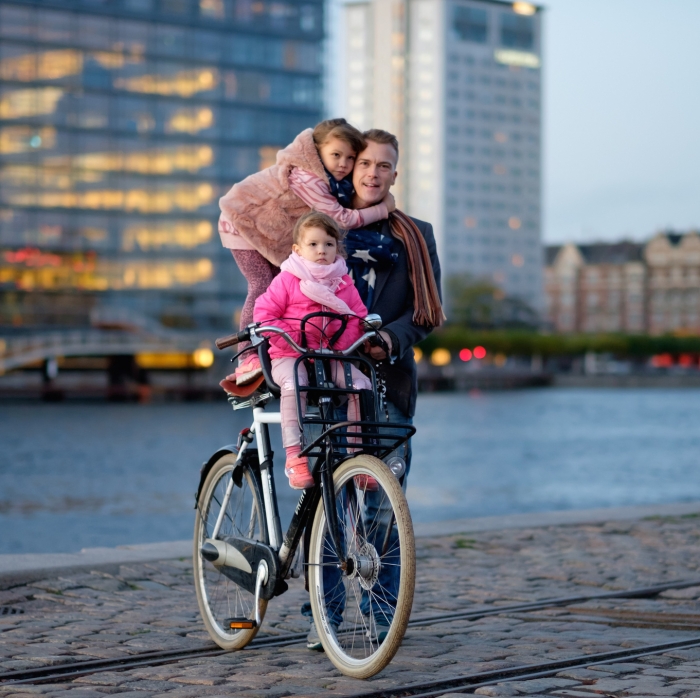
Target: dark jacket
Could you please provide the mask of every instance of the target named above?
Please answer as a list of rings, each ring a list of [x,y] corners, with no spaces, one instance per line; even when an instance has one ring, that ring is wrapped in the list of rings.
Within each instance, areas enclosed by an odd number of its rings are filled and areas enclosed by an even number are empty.
[[[390,269],[378,271],[372,305],[368,312],[379,314],[382,318],[384,331],[388,332],[391,337],[393,345],[393,354],[398,357],[394,365],[405,374],[409,389],[406,403],[403,407],[407,408],[409,417],[414,416],[417,393],[417,371],[412,348],[429,334],[431,330],[415,325],[412,320],[414,308],[413,303],[414,299],[406,251],[402,244],[397,243],[398,259]],[[433,271],[438,288],[440,291],[441,274],[432,225],[428,223],[412,218],[425,239],[432,263]],[[381,232],[386,235],[391,235],[388,219],[383,225]],[[398,383],[403,382],[400,375],[395,374],[394,381]],[[389,383],[393,373],[389,368]],[[402,407],[394,398],[397,407]],[[389,395],[391,399],[391,389]]]

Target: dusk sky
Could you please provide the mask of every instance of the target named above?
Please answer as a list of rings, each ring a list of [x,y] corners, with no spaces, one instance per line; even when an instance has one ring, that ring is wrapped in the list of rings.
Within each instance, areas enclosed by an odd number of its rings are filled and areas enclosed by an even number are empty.
[[[663,2],[644,0],[547,0],[545,17],[544,94],[544,206],[543,237],[546,242],[641,239],[664,227],[684,230],[700,227],[700,62],[697,37],[700,26],[700,2],[696,0],[670,0]]]

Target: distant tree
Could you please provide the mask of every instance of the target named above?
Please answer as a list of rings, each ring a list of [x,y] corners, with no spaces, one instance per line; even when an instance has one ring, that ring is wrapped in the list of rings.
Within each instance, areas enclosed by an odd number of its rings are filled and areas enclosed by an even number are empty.
[[[488,280],[475,278],[469,275],[455,275],[448,278],[447,285],[449,308],[449,322],[476,329],[511,328],[538,328],[540,321],[537,312],[521,299],[508,296],[498,287]]]

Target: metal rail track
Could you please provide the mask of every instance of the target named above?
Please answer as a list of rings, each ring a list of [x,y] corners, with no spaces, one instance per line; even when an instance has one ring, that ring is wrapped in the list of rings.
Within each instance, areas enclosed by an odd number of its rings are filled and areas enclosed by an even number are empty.
[[[118,671],[147,666],[155,666],[195,658],[218,656],[230,652],[213,645],[185,649],[142,653],[118,659],[102,659],[74,662],[61,665],[8,672],[0,674],[0,687],[22,684],[37,684],[66,682],[82,676],[108,671]],[[421,627],[462,620],[475,621],[486,617],[512,613],[523,613],[550,608],[570,606],[588,601],[652,597],[669,590],[700,586],[700,580],[684,580],[664,584],[621,591],[543,599],[539,601],[484,608],[478,610],[448,613],[418,617],[409,621],[409,627]],[[278,647],[296,644],[305,640],[307,633],[290,633],[278,636],[270,635],[254,639],[245,649],[263,649],[267,647]],[[677,613],[669,620],[671,625],[677,624],[679,619]],[[669,643],[668,648],[676,647],[677,643]],[[699,638],[688,642],[700,643]],[[587,655],[589,659],[596,655]],[[622,624],[618,619],[616,624]],[[486,672],[490,675],[495,672]]]
[[[474,690],[480,687],[516,680],[527,680],[550,677],[565,669],[581,668],[593,665],[617,662],[621,660],[632,660],[676,649],[700,647],[700,636],[687,640],[656,644],[618,651],[576,656],[568,659],[521,666],[498,670],[463,675],[441,680],[406,685],[384,690],[345,695],[345,698],[437,698],[446,692],[457,693]]]

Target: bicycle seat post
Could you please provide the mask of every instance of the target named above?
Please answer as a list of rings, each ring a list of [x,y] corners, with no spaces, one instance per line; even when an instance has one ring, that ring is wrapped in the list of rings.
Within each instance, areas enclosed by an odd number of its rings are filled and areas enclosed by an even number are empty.
[[[273,474],[272,475],[273,457],[268,427],[269,424],[281,424],[281,412],[267,412],[261,407],[255,406],[253,410],[254,422],[254,430],[256,437],[262,484],[262,492],[265,505],[270,546],[279,551],[282,541],[282,532]]]

